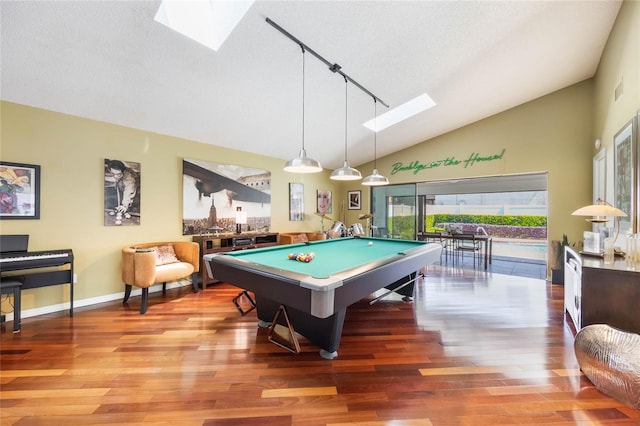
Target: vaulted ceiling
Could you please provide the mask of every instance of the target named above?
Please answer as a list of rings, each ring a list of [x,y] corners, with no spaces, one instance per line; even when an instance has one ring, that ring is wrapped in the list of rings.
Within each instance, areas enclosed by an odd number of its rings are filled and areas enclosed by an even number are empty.
[[[159,1],[4,1],[0,3],[1,26],[1,77],[0,96],[3,100],[283,159],[296,156],[302,144],[302,56],[300,47],[264,21],[268,17],[328,60],[341,65],[343,71],[393,108],[426,91],[438,105],[377,134],[378,156],[408,147],[594,76],[621,2],[612,1],[256,1],[217,53],[153,21]],[[373,133],[361,124],[375,116],[373,99],[332,71],[322,62],[306,54],[304,135],[307,152],[330,170],[343,165],[346,138],[351,166],[373,160]],[[387,110],[378,103],[378,115]]]

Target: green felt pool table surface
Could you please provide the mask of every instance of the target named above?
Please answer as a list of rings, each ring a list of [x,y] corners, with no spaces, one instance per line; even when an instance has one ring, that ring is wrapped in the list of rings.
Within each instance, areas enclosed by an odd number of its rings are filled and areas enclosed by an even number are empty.
[[[368,238],[340,238],[306,243],[277,246],[259,249],[232,252],[227,255],[246,261],[288,271],[311,276],[315,278],[324,278],[375,261],[390,257],[424,244],[417,241]],[[287,255],[296,253],[314,253],[315,257],[309,263],[289,259]]]

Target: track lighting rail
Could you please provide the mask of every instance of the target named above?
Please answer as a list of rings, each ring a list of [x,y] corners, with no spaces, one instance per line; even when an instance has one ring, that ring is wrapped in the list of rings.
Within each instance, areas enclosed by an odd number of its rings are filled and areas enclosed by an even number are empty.
[[[342,68],[339,64],[330,62],[316,52],[291,34],[267,17],[265,21],[301,47],[305,52],[305,50],[310,53],[326,65],[330,71],[340,74],[348,81],[389,109],[389,105],[382,100],[349,76],[341,70]]]

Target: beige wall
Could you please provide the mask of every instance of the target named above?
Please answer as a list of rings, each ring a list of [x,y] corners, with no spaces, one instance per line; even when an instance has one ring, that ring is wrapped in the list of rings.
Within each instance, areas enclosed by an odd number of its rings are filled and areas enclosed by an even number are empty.
[[[595,79],[595,118],[593,128],[593,139],[602,139],[602,149],[606,150],[607,166],[606,196],[608,201],[613,203],[614,199],[613,193],[614,189],[612,174],[613,166],[613,136],[640,111],[640,1],[626,1],[621,8],[604,53]],[[622,83],[622,95],[616,100],[614,95],[616,87]],[[593,157],[597,153],[593,142],[591,148]]]
[[[391,183],[398,183],[528,172],[548,172],[549,239],[559,240],[565,232],[571,241],[580,241],[584,230],[591,229],[586,222],[570,215],[577,208],[592,202],[592,159],[597,153],[594,147],[595,138],[600,138],[607,153],[607,198],[612,201],[613,182],[612,173],[613,156],[612,151],[613,137],[640,109],[640,1],[625,1],[607,43],[595,78],[540,98],[505,112],[379,159],[377,163],[380,173],[390,178]],[[453,156],[459,159],[467,158],[471,152],[480,152],[483,156],[499,152],[506,147],[503,161],[489,162],[464,169],[460,167],[443,167],[425,170],[414,175],[407,173],[391,174],[393,163],[400,162],[407,164],[415,160],[425,163]],[[351,183],[343,191],[363,188],[363,211],[348,211],[347,223],[355,222],[359,213],[368,213],[369,190]],[[624,94],[615,102],[613,93],[619,82],[623,80]],[[356,166],[367,176],[373,167],[372,163]]]
[[[329,171],[318,174],[296,175],[282,172],[284,161],[271,158],[109,124],[10,103],[1,102],[1,160],[41,165],[41,220],[6,220],[0,222],[2,234],[30,233],[29,250],[73,248],[78,279],[74,299],[79,306],[106,298],[116,298],[124,290],[120,275],[120,248],[133,243],[178,239],[190,241],[190,236],[182,236],[182,158],[190,158],[271,170],[272,174],[272,231],[320,231],[320,218],[314,215],[316,203],[316,189],[330,189],[337,195],[337,186],[328,179]],[[114,227],[103,226],[104,158],[114,158],[141,163],[141,199],[142,217],[140,226]],[[28,310],[68,302],[68,286],[55,286],[23,292],[23,308],[26,317],[37,312]],[[306,221],[291,222],[288,215],[288,182],[304,183]],[[291,156],[297,155],[297,147],[292,147]],[[50,309],[61,310],[62,305]],[[12,310],[5,305],[2,310]]]
[[[357,222],[358,213],[368,213],[369,189],[357,183],[336,183],[329,180],[329,170],[317,175],[293,175],[282,172],[282,160],[275,159],[9,103],[1,102],[1,160],[42,165],[41,220],[0,221],[2,234],[27,233],[31,235],[30,250],[73,248],[78,279],[75,301],[78,306],[120,297],[123,287],[120,277],[120,248],[131,243],[172,239],[190,239],[181,235],[182,203],[182,158],[191,158],[272,170],[272,231],[319,231],[320,221],[315,214],[315,189],[333,190],[333,216],[348,225]],[[626,1],[623,5],[595,78],[586,81],[378,160],[378,169],[395,183],[528,172],[548,171],[549,193],[549,236],[558,240],[564,232],[573,240],[580,240],[586,222],[569,215],[576,208],[591,201],[593,139],[600,137],[605,147],[611,147],[613,136],[640,108],[640,2]],[[142,225],[133,227],[104,227],[103,222],[103,162],[106,157],[142,163]],[[414,175],[407,173],[390,174],[392,165],[397,162],[409,163],[415,160],[426,163],[452,156],[465,160],[473,151],[485,155],[498,153],[505,148],[503,159],[466,168],[452,166],[426,170]],[[23,292],[23,309],[26,316],[63,309],[68,299],[66,285]],[[304,183],[306,221],[288,222],[288,182]],[[362,190],[362,211],[344,209],[347,190]],[[624,95],[615,103],[612,97],[613,90],[622,78],[624,82]],[[357,166],[365,176],[371,172],[372,164]],[[297,148],[292,147],[292,156],[297,155]]]
[[[394,183],[535,172],[546,172],[548,176],[548,230],[550,239],[561,239],[563,232],[577,239],[581,234],[584,222],[571,216],[571,212],[590,199],[592,157],[589,147],[591,136],[593,85],[591,79],[441,136],[378,160],[379,171]],[[465,162],[454,166],[441,166],[416,172],[398,172],[392,175],[393,165],[399,162],[407,165],[415,161],[425,164],[448,158],[464,160],[475,152],[485,157],[500,153],[505,149],[501,159],[479,163],[464,167]],[[368,207],[369,192],[365,191],[367,195],[364,201]],[[367,170],[369,165],[361,168]]]

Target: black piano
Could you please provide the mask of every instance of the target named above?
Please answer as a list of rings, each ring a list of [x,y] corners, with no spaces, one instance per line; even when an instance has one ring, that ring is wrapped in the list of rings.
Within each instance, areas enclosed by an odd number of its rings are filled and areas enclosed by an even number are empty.
[[[71,249],[39,251],[28,251],[28,243],[29,235],[0,235],[0,280],[20,280],[22,290],[65,284],[70,284],[70,305],[69,316],[73,317],[73,295],[74,291],[73,254]]]

